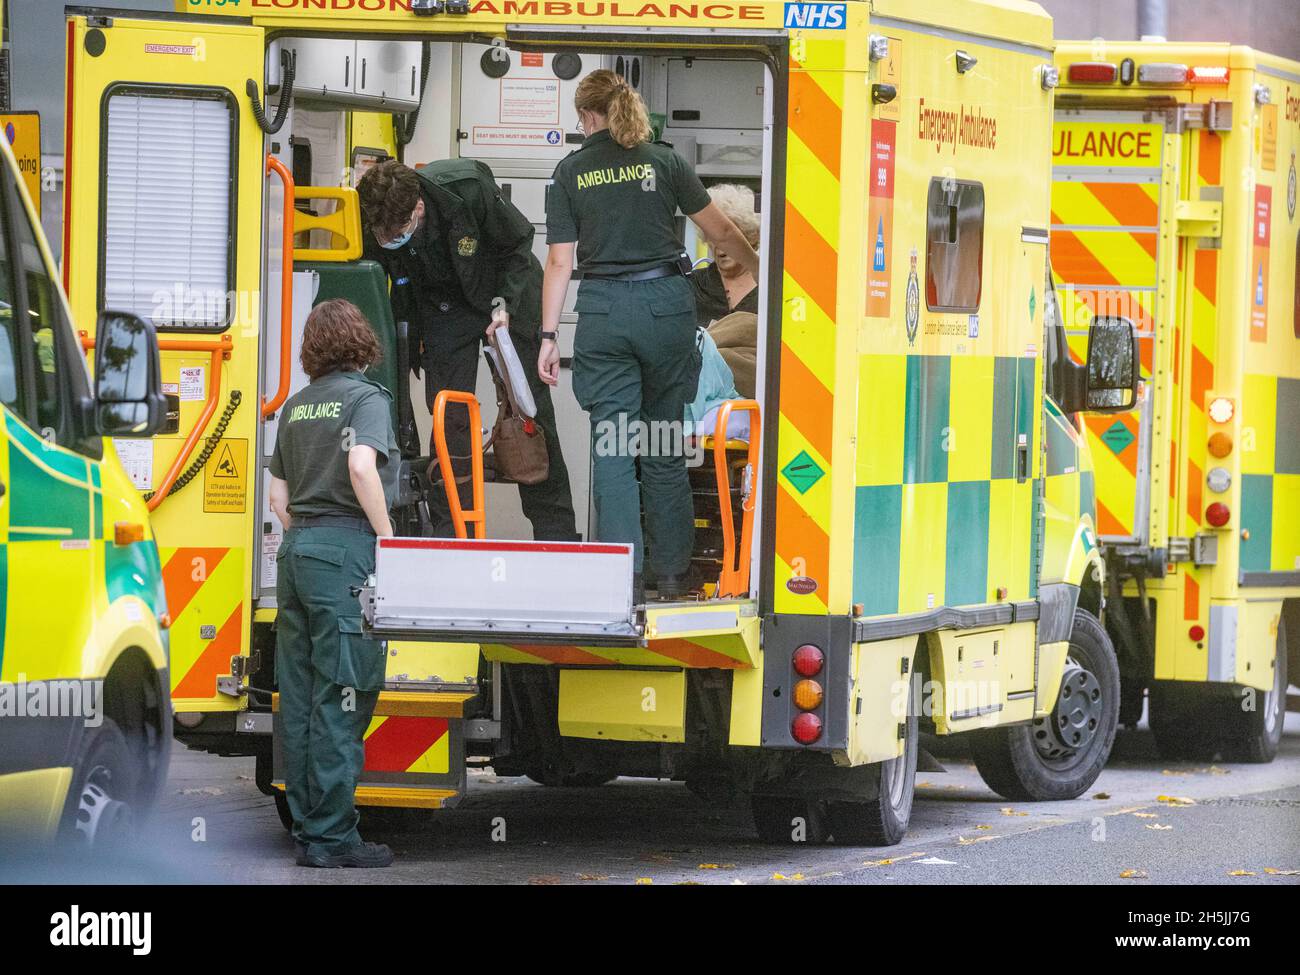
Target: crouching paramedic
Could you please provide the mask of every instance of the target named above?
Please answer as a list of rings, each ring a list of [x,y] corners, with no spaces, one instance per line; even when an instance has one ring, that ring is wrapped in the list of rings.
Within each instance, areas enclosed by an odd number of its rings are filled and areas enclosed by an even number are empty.
[[[525,216],[502,195],[488,167],[477,161],[452,159],[434,162],[416,171],[394,160],[370,168],[358,186],[365,231],[365,256],[380,263],[389,275],[394,319],[410,323],[411,363],[423,367],[429,409],[442,389],[475,391],[480,345],[486,334],[506,326],[522,362],[532,362],[538,355],[542,270],[531,249],[535,229]],[[537,540],[577,541],[571,492],[549,388],[527,370],[537,410],[536,420],[546,436],[549,476],[538,484],[520,486],[521,505]],[[447,412],[446,437],[458,479],[468,480],[470,447],[467,412],[458,408]],[[445,493],[439,489],[429,501],[435,535],[452,535],[453,527]]]
[[[281,411],[271,470],[270,504],[286,528],[278,555],[276,674],[279,688],[286,795],[292,817],[299,866],[382,867],[393,862],[388,846],[361,841],[354,793],[364,762],[363,736],[373,714],[385,674],[384,643],[363,636],[358,599],[350,592],[375,570],[375,537],[393,534],[389,513],[396,491],[400,456],[391,422],[391,396],[362,373],[381,354],[373,332],[358,308],[344,299],[334,299],[315,307],[305,324],[300,361],[311,383],[289,399]]]

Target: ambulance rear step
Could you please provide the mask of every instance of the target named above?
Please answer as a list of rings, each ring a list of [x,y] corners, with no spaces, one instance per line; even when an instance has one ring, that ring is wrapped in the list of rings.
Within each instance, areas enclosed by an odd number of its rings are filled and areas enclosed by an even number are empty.
[[[628,544],[513,541],[486,539],[398,538],[378,539],[374,583],[360,591],[363,618],[375,637],[404,640],[501,642],[519,639],[533,644],[581,642],[593,646],[637,646],[643,637],[634,606],[632,546]]]

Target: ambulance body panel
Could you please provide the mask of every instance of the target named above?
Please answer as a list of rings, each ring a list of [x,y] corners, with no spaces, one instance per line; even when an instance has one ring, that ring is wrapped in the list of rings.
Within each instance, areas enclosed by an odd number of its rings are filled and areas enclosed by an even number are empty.
[[[168,697],[168,612],[157,551],[144,503],[104,439],[94,432],[99,402],[94,395],[81,341],[63,293],[33,205],[7,143],[0,152],[0,317],[4,326],[0,344],[0,575],[6,582],[0,610],[0,843],[63,838],[90,846],[110,844],[124,837],[102,817],[85,815],[85,802],[138,817],[145,814],[165,779],[171,721]],[[117,778],[102,779],[104,768]]]

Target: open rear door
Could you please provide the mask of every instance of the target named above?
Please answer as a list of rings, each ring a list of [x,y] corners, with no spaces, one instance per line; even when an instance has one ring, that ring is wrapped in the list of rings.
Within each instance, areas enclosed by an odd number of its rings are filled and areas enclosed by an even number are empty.
[[[251,469],[259,427],[259,356],[263,193],[266,176],[265,140],[248,89],[263,99],[264,31],[236,18],[138,14],[70,8],[67,24],[67,102],[64,279],[78,326],[89,330],[103,308],[129,312],[153,323],[160,339],[163,378],[172,416],[168,429],[152,440],[120,440],[115,444],[135,485],[149,496],[172,621],[170,637],[172,695],[177,711],[235,710],[241,699],[219,690],[219,678],[232,673],[231,658],[249,652],[250,549],[256,515]],[[208,437],[222,436],[208,451]]]
[[[1169,355],[1176,242],[1162,227],[1177,198],[1179,174],[1178,140],[1167,138],[1165,120],[1159,113],[1057,110],[1053,151],[1051,258],[1059,307],[1076,360],[1085,359],[1088,330],[1095,314],[1130,317],[1138,331],[1144,392],[1138,409],[1126,414],[1085,416],[1097,483],[1097,532],[1107,543],[1160,546],[1163,524],[1152,524],[1152,457],[1168,458],[1171,416],[1166,402],[1168,390],[1152,384],[1153,354]]]

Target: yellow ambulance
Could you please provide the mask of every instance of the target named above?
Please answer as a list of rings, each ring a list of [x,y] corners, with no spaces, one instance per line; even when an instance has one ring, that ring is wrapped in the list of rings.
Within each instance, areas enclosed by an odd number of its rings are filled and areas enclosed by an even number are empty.
[[[195,748],[258,756],[258,785],[275,796],[274,555],[280,532],[264,494],[278,406],[301,381],[294,346],[312,303],[343,294],[362,305],[385,345],[407,471],[398,538],[379,545],[375,585],[359,594],[368,627],[391,641],[386,686],[367,738],[359,805],[424,809],[451,806],[464,794],[469,763],[559,786],[598,784],[620,774],[679,778],[701,794],[748,793],[762,838],[896,843],[907,829],[922,728],[941,735],[969,732],[982,775],[1002,795],[1031,799],[1074,797],[1091,785],[1110,752],[1119,706],[1115,654],[1100,622],[1103,569],[1095,535],[1088,447],[1073,417],[1082,410],[1123,411],[1136,401],[1136,337],[1122,316],[1095,322],[1086,367],[1071,368],[1047,273],[1053,73],[1051,21],[1036,4],[1014,0],[811,2],[753,0],[254,0],[241,4],[178,2],[175,15],[69,11],[68,270],[73,307],[87,314],[120,295],[160,329],[165,384],[178,420],[141,459],[174,620],[172,694],[180,737]],[[690,602],[637,604],[626,545],[527,542],[511,488],[489,482],[463,505],[485,514],[485,538],[428,539],[419,532],[428,411],[411,401],[402,324],[392,321],[380,268],[361,259],[354,179],[366,165],[396,152],[412,165],[449,156],[481,161],[540,232],[549,175],[580,137],[571,98],[578,79],[597,66],[619,71],[644,96],[660,129],[708,183],[735,182],[753,189],[762,226],[756,389],[729,409],[751,414],[748,442],[704,437],[695,469],[697,564],[709,584]],[[556,400],[581,523],[588,522],[587,420],[572,401],[566,368]],[[162,204],[127,224],[114,216],[142,196]]]
[[[1098,41],[1058,45],[1051,256],[1063,316],[1076,356],[1082,356],[1093,314],[1125,315],[1139,326],[1143,395],[1138,409],[1121,416],[1089,416],[1085,421],[1096,469],[1097,526],[1108,566],[1108,625],[1119,655],[1124,693],[1123,723],[1137,723],[1146,689],[1150,724],[1163,755],[1183,758],[1270,761],[1278,750],[1289,680],[1300,674],[1300,297],[1297,269],[1296,157],[1300,149],[1300,63],[1227,44],[1117,43]]]
[[[4,588],[0,611],[0,846],[58,837],[86,849],[110,847],[129,837],[149,809],[164,780],[171,746],[166,603],[157,551],[144,504],[106,437],[147,438],[165,422],[158,352],[152,327],[130,315],[106,310],[96,327],[96,378],[93,387],[86,363],[83,337],[70,314],[32,203],[7,141],[0,138],[0,578]]]

